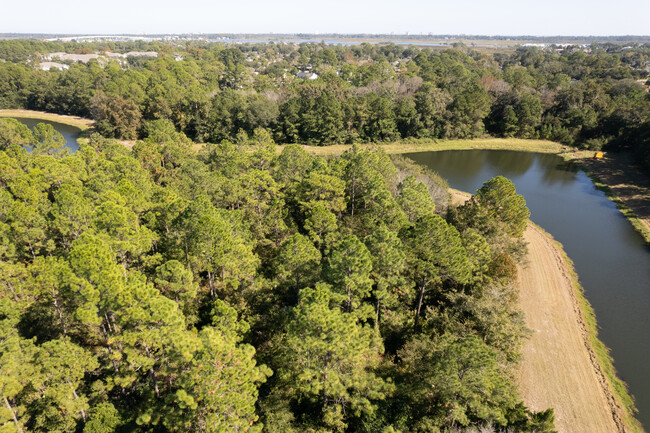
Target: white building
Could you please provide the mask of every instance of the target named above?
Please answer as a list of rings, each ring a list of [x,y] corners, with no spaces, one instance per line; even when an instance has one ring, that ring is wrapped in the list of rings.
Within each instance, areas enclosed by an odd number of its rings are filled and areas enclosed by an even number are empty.
[[[49,61],[55,60],[87,63],[93,59],[107,58],[117,60],[119,61],[128,57],[147,57],[154,58],[158,57],[158,53],[153,51],[142,52],[132,51],[125,54],[109,52],[86,54],[73,54],[58,52],[46,54],[42,56],[43,59]]]
[[[318,78],[318,76],[316,73],[307,71],[303,71],[296,74],[297,79],[298,78],[312,80],[314,80]]]
[[[48,71],[52,69],[58,69],[60,70],[69,69],[69,66],[65,64],[54,62],[41,62],[39,66],[40,70]]]

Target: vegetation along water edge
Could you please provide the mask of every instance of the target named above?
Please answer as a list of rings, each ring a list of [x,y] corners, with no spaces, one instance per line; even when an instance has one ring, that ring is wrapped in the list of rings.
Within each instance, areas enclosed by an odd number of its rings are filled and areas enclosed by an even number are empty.
[[[593,152],[583,151],[581,152],[569,152],[560,154],[564,159],[578,164],[585,173],[590,177],[596,188],[604,192],[609,199],[614,202],[619,210],[645,240],[646,244],[650,245],[650,189],[647,176],[628,163],[623,169],[619,160],[630,156],[628,155],[607,155],[601,161],[593,158]]]
[[[610,187],[615,186],[605,181],[593,171],[595,167],[588,159],[595,153],[591,151],[582,151],[548,140],[513,138],[500,138],[488,137],[486,138],[442,140],[436,139],[409,139],[379,144],[369,144],[361,147],[369,147],[380,146],[386,153],[395,154],[452,150],[506,150],[530,152],[560,154],[565,160],[575,162],[583,169],[592,180],[597,188],[601,190],[615,203],[621,212],[644,238],[646,242],[650,244],[650,220],[641,213],[634,204],[620,197]],[[31,110],[15,109],[0,110],[0,117],[31,118],[51,121],[65,124],[78,128],[82,131],[87,131],[93,126],[94,120],[86,118]],[[315,155],[338,155],[353,147],[348,144],[336,144],[327,146],[303,146],[307,151]],[[645,206],[650,207],[650,191],[644,188]],[[119,140],[130,149],[135,142],[126,140]],[[281,152],[284,146],[279,144],[276,151]],[[197,151],[204,144],[194,144]]]
[[[41,111],[20,109],[4,109],[0,111],[0,117],[23,118],[27,118],[50,121],[65,124],[80,129],[81,131],[85,131],[91,128],[94,122],[93,120],[77,116],[63,115]]]

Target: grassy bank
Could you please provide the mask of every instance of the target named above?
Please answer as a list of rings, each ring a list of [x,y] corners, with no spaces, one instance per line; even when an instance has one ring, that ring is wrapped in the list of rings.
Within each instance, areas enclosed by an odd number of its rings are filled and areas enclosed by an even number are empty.
[[[580,283],[572,261],[566,253],[561,243],[553,239],[551,235],[544,231],[547,236],[552,239],[563,261],[571,283],[576,301],[580,310],[581,318],[586,331],[590,349],[593,353],[598,366],[606,379],[616,404],[623,409],[623,421],[627,429],[635,433],[644,433],[644,429],[634,415],[638,413],[632,397],[628,391],[627,386],[617,375],[609,349],[598,337],[598,327],[594,310],[584,295],[584,290]]]
[[[84,131],[88,129],[93,125],[94,121],[90,119],[79,117],[36,111],[19,109],[5,109],[0,111],[0,117],[23,118],[30,118],[55,122],[68,125]]]
[[[361,147],[366,148],[377,147],[383,149],[386,153],[393,154],[450,150],[507,150],[546,153],[559,153],[567,149],[562,144],[545,140],[535,140],[511,138],[480,138],[468,140],[450,140],[416,139],[374,144],[362,144]],[[303,146],[306,150],[315,155],[338,155],[349,149],[352,145],[330,145],[328,146]]]

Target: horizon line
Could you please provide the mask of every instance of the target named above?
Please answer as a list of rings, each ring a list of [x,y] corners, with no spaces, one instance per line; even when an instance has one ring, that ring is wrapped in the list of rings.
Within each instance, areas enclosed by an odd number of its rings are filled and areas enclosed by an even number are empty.
[[[394,32],[386,33],[378,33],[366,32],[356,33],[322,32],[315,33],[303,32],[208,32],[169,32],[139,33],[135,32],[119,33],[91,33],[87,32],[71,33],[51,33],[29,32],[1,32],[0,36],[7,35],[61,36],[83,36],[87,37],[92,36],[100,37],[123,36],[174,36],[197,35],[242,35],[265,36],[295,36],[299,37],[308,36],[331,36],[364,37],[370,36],[381,37],[385,36],[394,37],[423,37],[427,38],[446,37],[479,38],[483,37],[522,38],[559,38],[563,37],[576,38],[614,38],[619,37],[650,38],[650,34],[622,34],[600,35],[558,34],[552,35],[516,34],[481,34],[459,33],[444,33],[438,34],[419,32],[410,32],[398,33]]]

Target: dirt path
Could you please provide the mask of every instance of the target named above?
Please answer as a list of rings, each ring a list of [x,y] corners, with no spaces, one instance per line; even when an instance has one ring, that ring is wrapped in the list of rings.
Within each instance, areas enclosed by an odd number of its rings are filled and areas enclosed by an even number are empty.
[[[556,243],[544,231],[530,223],[524,236],[529,245],[529,264],[520,270],[520,305],[526,316],[526,324],[532,331],[532,337],[524,344],[522,361],[517,372],[517,379],[523,400],[532,409],[541,411],[552,406],[555,411],[556,427],[560,433],[573,432],[610,433],[623,432],[621,412],[609,390],[609,386],[590,346],[587,333],[568,271],[568,264],[564,261]]]

